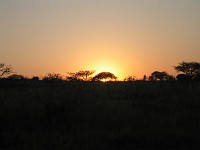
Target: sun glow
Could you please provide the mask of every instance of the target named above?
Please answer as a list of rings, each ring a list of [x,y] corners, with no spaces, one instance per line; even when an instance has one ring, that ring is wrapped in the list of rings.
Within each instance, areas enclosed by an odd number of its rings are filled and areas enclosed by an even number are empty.
[[[101,65],[103,66],[98,66],[96,69],[97,74],[98,73],[103,72],[110,72],[114,74],[118,73],[117,72],[116,69],[115,69],[110,66],[106,65]]]
[[[101,56],[101,54],[99,54],[99,57],[95,59],[95,58],[90,59],[90,63],[87,63],[82,67],[90,70],[95,70],[94,76],[95,75],[99,74],[97,73],[105,72],[109,72],[113,74],[117,77],[117,80],[123,80],[124,76],[125,72],[126,74],[126,69],[123,68],[127,68],[126,67],[121,59],[108,54],[104,56]]]
[[[100,80],[103,82],[107,82],[107,80],[105,79]]]
[[[117,69],[118,68],[116,68],[113,66],[107,64],[105,65],[101,64],[103,65],[98,65],[95,67],[96,73],[97,74],[101,72],[108,72],[112,73],[119,78],[119,73]]]

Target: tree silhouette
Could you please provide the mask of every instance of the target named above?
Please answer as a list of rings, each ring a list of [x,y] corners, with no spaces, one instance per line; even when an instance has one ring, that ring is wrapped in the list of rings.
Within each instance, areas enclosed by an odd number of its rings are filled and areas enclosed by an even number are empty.
[[[133,76],[129,76],[125,78],[124,77],[124,81],[135,81],[135,77]]]
[[[9,76],[8,75],[7,79],[16,80],[22,80],[26,78],[22,75],[14,74],[13,74]]]
[[[154,71],[151,75],[150,77],[149,75],[149,80],[151,81],[155,81],[160,80],[158,81],[169,80],[173,80],[174,78],[174,77],[170,75],[166,72],[165,71],[161,72],[157,71]]]
[[[186,81],[190,80],[190,77],[185,74],[178,74],[176,77],[177,80],[180,81]]]
[[[41,79],[45,80],[43,81],[55,81],[62,80],[63,77],[61,77],[63,76],[57,73],[49,73]]]
[[[116,80],[117,78],[113,73],[107,72],[102,72],[98,74],[93,77],[92,81],[103,81]]]
[[[69,76],[67,76],[67,80],[70,81],[88,81],[90,78],[93,73],[94,75],[95,70],[87,70],[83,71],[79,71],[75,73],[72,73],[68,72]]]
[[[174,69],[178,72],[182,72],[186,75],[192,80],[200,75],[200,63],[196,62],[184,62],[184,61],[180,63],[179,64],[178,66],[174,66]]]
[[[38,76],[34,76],[30,79],[34,81],[38,81],[39,79],[39,77]]]
[[[0,77],[4,75],[9,74],[12,72],[13,68],[10,66],[5,65],[4,63],[0,63]]]

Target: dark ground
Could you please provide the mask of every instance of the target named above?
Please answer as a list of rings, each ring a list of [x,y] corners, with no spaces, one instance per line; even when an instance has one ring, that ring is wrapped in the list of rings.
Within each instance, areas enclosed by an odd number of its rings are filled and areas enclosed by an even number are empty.
[[[200,83],[191,83],[172,81],[174,82],[144,82],[140,81],[134,82],[110,82],[106,83],[98,82],[54,82],[32,81],[27,80],[21,81],[0,80],[0,150],[200,150]]]

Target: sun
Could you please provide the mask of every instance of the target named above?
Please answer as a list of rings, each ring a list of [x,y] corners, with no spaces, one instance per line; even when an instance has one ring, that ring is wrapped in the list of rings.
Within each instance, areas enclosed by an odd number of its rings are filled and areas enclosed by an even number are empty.
[[[97,65],[95,68],[97,74],[101,72],[108,72],[112,73],[116,76],[118,77],[119,76],[119,72],[118,72],[117,68],[114,67],[114,66],[107,64],[100,64],[102,65]]]
[[[109,72],[113,74],[117,77],[117,80],[122,80],[124,76],[123,74],[124,70],[122,65],[121,65],[119,61],[109,60],[104,59],[103,62],[101,59],[100,61],[98,60],[94,61],[96,60],[93,60],[93,63],[86,64],[88,65],[84,67],[87,68],[89,68],[91,70],[95,70],[94,76],[95,75],[99,74],[97,73],[105,72]]]
[[[96,72],[100,73],[98,72],[110,72],[114,74],[118,73],[117,72],[116,69],[115,69],[112,67],[108,65],[100,65],[102,66],[97,66],[96,71]]]

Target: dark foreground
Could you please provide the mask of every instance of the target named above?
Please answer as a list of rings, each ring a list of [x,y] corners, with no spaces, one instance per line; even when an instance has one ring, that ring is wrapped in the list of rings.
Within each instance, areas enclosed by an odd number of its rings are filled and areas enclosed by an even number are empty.
[[[41,81],[4,81],[0,83],[0,149],[3,150],[200,150],[200,83],[157,82],[118,82],[112,83],[84,82],[59,82],[45,83]]]

